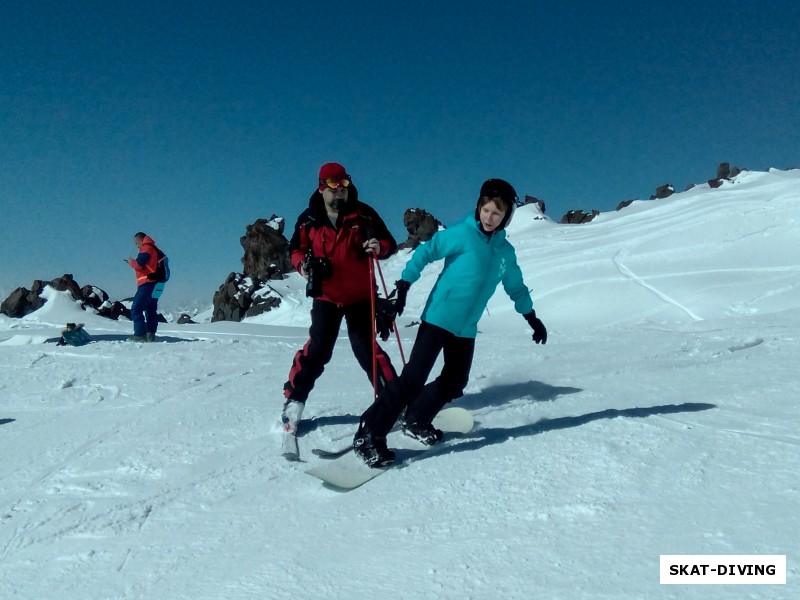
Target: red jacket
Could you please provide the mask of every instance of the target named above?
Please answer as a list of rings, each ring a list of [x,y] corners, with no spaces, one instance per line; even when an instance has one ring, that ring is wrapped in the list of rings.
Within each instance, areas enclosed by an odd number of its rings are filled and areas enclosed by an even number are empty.
[[[369,258],[363,247],[364,242],[372,238],[376,238],[381,246],[377,257],[383,260],[397,251],[396,242],[375,210],[358,200],[356,187],[350,185],[348,201],[339,213],[335,229],[328,217],[322,195],[316,191],[309,200],[309,206],[298,218],[290,243],[291,263],[299,271],[310,250],[312,256],[327,258],[331,265],[331,276],[322,282],[322,294],[317,298],[342,306],[369,300],[376,290],[375,279],[370,279]]]
[[[136,259],[129,259],[128,263],[135,271],[137,282],[137,287],[152,281],[148,279],[148,275],[156,271],[158,264],[158,250],[153,239],[149,236],[145,236],[139,248],[139,253]]]

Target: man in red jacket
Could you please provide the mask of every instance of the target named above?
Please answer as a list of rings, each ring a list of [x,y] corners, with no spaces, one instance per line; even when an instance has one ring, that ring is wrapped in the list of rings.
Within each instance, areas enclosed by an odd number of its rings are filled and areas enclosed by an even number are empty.
[[[154,342],[158,324],[158,298],[159,294],[156,290],[157,282],[152,278],[158,267],[159,257],[164,255],[160,251],[151,237],[142,232],[137,232],[133,238],[134,244],[139,250],[137,258],[128,258],[127,262],[134,269],[137,281],[137,290],[131,306],[131,318],[135,333],[127,340],[137,342]]]
[[[397,251],[396,242],[375,210],[358,200],[358,191],[343,166],[337,163],[326,163],[320,168],[317,188],[310,198],[308,207],[298,218],[290,243],[291,263],[307,280],[307,295],[313,298],[308,342],[295,355],[284,390],[285,401],[282,416],[284,431],[294,435],[309,394],[331,358],[342,320],[346,322],[348,337],[357,360],[372,381],[374,352],[377,360],[377,385],[380,392],[385,382],[397,376],[387,354],[380,348],[372,333],[371,299],[377,290],[368,265],[372,255],[383,260]]]

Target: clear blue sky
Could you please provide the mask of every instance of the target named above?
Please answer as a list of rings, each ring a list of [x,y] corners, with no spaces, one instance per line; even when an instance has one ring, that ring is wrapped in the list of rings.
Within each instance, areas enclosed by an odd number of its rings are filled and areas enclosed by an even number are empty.
[[[148,231],[171,257],[174,279],[162,302],[209,301],[230,271],[241,271],[239,238],[254,219],[280,214],[291,227],[315,186],[319,165],[330,160],[345,164],[365,201],[377,208],[399,239],[403,240],[402,213],[408,207],[424,207],[446,224],[462,217],[472,206],[483,179],[507,178],[519,191],[545,200],[549,216],[558,219],[569,209],[612,211],[623,199],[648,198],[659,184],[672,183],[678,190],[713,177],[720,161],[757,170],[800,167],[800,10],[797,1],[617,3],[514,1],[497,3],[420,1],[254,2],[15,2],[0,0],[0,276],[0,293],[71,271],[79,283],[99,285],[118,299],[133,293],[134,277],[121,259],[133,253],[132,233]]]

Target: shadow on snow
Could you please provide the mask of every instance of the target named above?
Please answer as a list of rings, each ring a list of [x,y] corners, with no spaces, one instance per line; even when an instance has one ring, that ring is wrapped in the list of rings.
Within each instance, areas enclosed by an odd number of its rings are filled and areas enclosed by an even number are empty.
[[[360,415],[354,415],[348,414],[346,415],[336,415],[317,417],[312,417],[311,419],[303,420],[299,423],[297,430],[297,436],[300,437],[308,434],[316,430],[321,427],[336,425],[352,425],[354,435],[360,420]]]
[[[471,393],[453,401],[452,405],[461,407],[467,410],[473,410],[493,406],[501,406],[509,401],[528,398],[542,402],[555,400],[559,396],[582,392],[581,388],[552,386],[542,382],[533,381],[496,385],[476,393]],[[360,415],[348,415],[316,417],[302,421],[298,427],[298,437],[308,434],[322,427],[334,425],[352,425],[355,432],[360,420]]]
[[[454,446],[445,446],[438,450],[399,450],[398,457],[402,453],[402,462],[417,460],[418,455],[427,454],[427,456],[419,456],[419,460],[437,455],[476,450],[483,447],[503,443],[511,439],[581,426],[595,421],[621,417],[638,418],[686,412],[696,412],[714,409],[717,405],[706,403],[685,403],[621,409],[609,409],[577,416],[571,416],[540,420],[536,422],[508,428],[480,428],[467,435],[453,435],[452,439],[461,438],[463,441]]]
[[[539,402],[550,402],[563,395],[578,393],[584,390],[580,388],[553,386],[542,382],[529,380],[530,381],[498,385],[494,385],[479,392],[467,394],[459,399],[455,400],[453,404],[469,410],[473,410],[493,406],[501,406],[512,400],[529,398]]]

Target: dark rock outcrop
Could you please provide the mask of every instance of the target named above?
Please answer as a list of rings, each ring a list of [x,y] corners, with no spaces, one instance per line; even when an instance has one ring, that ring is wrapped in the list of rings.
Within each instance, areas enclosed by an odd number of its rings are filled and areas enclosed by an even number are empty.
[[[630,200],[623,201],[618,204],[615,211],[619,211],[633,203],[635,201],[634,199],[630,199]]]
[[[72,274],[65,274],[60,277],[49,281],[35,279],[30,289],[19,287],[12,292],[0,305],[0,313],[15,318],[21,318],[41,308],[47,301],[41,297],[42,290],[48,285],[61,292],[69,291],[75,301],[82,302],[83,298],[80,287],[74,280]]]
[[[279,294],[266,283],[246,276],[240,273],[231,273],[215,294],[213,300],[212,322],[221,321],[240,321],[246,317],[251,317],[268,311],[280,305],[281,299]]]
[[[292,271],[289,253],[289,243],[283,234],[285,226],[285,222],[283,218],[274,215],[268,219],[259,219],[246,227],[245,235],[239,239],[244,251],[242,262],[244,276],[259,280],[282,279],[284,274]]]
[[[722,162],[717,169],[717,175],[715,179],[709,179],[708,183],[711,188],[717,188],[721,187],[724,181],[728,181],[735,177],[745,169],[734,166],[732,168],[728,162]]]
[[[87,285],[80,288],[80,300],[83,308],[90,307],[98,311],[105,303],[109,302],[109,295],[102,289],[91,285]]]
[[[30,290],[20,286],[5,299],[0,307],[0,312],[14,318],[21,318],[43,307],[47,301],[40,296],[46,286],[50,286],[56,290],[62,292],[68,291],[74,300],[85,310],[93,310],[100,316],[115,320],[121,316],[130,319],[130,311],[125,305],[118,301],[111,301],[107,293],[100,288],[90,285],[80,287],[71,274],[66,274],[50,281],[34,280]]]
[[[77,301],[81,301],[82,299],[81,288],[75,281],[72,274],[65,274],[49,282],[49,285],[59,292],[69,291],[72,297]]]
[[[266,283],[270,280],[279,280],[294,270],[290,261],[289,242],[283,234],[285,227],[285,220],[273,214],[269,219],[259,219],[246,227],[245,235],[239,239],[244,251],[242,260],[243,273],[230,273],[213,297],[212,322],[221,321],[237,321],[266,312],[280,305],[281,297]]]
[[[599,214],[599,211],[593,209],[591,213],[586,213],[580,210],[570,210],[563,216],[560,222],[562,224],[578,224],[590,222],[592,220]]]
[[[525,195],[523,205],[533,204],[537,204],[540,212],[545,215],[545,210],[546,206],[544,201],[537,198],[529,195]]]
[[[40,298],[38,293],[34,293],[33,291],[23,287],[17,287],[0,305],[0,313],[1,313],[13,318],[21,318],[42,307],[45,303],[44,299]],[[38,282],[35,280],[34,288]]]
[[[675,192],[674,187],[670,184],[665,184],[658,187],[655,194],[650,196],[650,200],[660,199],[664,199],[670,196]]]
[[[407,209],[404,214],[403,223],[408,233],[408,238],[403,242],[398,245],[398,249],[415,249],[419,244],[430,240],[433,236],[442,226],[441,222],[429,213],[419,208]]]
[[[106,301],[97,310],[97,315],[114,320],[118,320],[121,317],[125,317],[126,319],[130,319],[130,309],[121,302],[119,301]],[[163,317],[159,313],[159,321],[162,322],[164,321]]]

